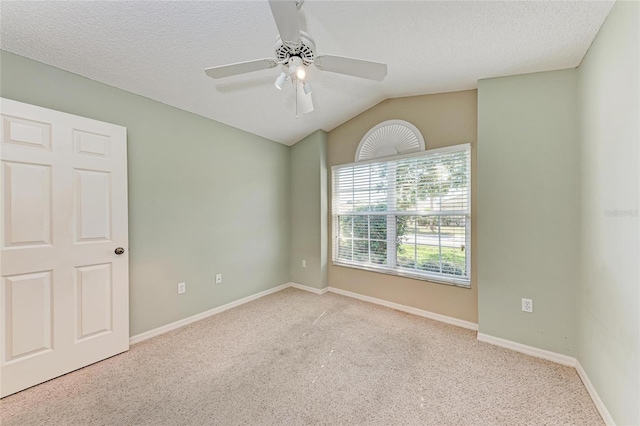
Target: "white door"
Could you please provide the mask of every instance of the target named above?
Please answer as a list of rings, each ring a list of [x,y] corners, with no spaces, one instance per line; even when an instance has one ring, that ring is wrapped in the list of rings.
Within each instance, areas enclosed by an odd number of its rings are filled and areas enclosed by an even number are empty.
[[[0,398],[119,353],[128,350],[128,246],[126,128],[6,99],[0,98],[1,127],[0,160],[0,334]],[[118,247],[126,249],[122,255],[114,253]]]

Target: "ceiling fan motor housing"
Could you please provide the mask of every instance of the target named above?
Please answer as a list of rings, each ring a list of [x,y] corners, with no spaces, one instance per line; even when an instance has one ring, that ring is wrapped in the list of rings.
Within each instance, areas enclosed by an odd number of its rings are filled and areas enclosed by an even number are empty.
[[[312,38],[306,32],[301,32],[301,39],[296,43],[283,42],[280,37],[277,38],[275,50],[275,58],[279,63],[288,64],[290,57],[299,57],[306,66],[314,62],[315,52],[315,44]]]

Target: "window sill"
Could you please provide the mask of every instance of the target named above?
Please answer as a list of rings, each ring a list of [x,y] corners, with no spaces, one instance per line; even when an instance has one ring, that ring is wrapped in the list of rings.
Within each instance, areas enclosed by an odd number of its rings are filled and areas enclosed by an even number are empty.
[[[385,274],[434,283],[447,285],[470,289],[471,287],[469,279],[459,278],[461,279],[453,278],[445,278],[438,275],[422,274],[418,274],[404,271],[371,267],[343,262],[332,261],[332,266],[336,266],[367,271],[370,272]]]

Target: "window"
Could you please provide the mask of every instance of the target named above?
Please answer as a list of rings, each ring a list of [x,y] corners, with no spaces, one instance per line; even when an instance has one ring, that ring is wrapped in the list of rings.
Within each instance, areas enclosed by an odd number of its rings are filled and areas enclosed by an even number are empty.
[[[470,286],[470,144],[465,144],[446,148],[415,153],[384,160],[374,160],[332,167],[333,264],[347,266],[465,286]]]

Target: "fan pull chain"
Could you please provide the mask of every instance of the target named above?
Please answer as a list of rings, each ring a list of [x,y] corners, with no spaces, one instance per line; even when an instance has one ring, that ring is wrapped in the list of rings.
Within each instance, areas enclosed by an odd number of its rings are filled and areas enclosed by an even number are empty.
[[[295,95],[296,100],[296,104],[295,108],[296,112],[296,119],[299,119],[298,108],[298,84],[297,84],[294,82],[294,84],[296,92],[296,97]],[[291,80],[294,81],[293,79]]]

